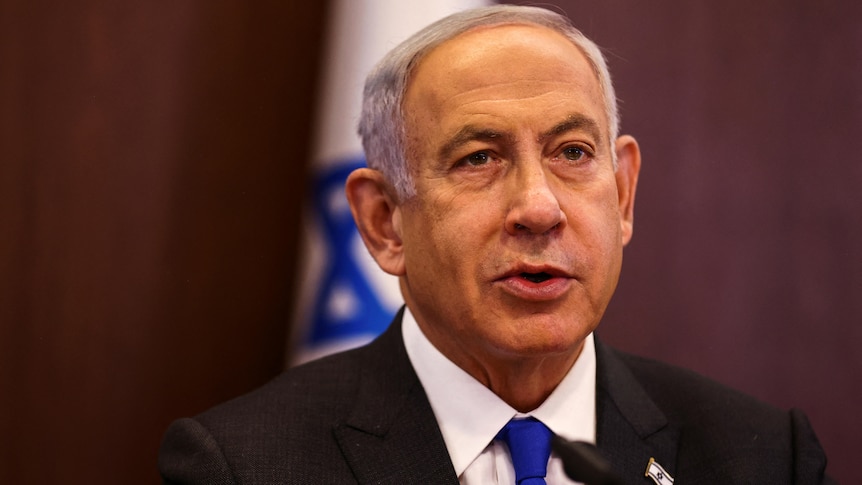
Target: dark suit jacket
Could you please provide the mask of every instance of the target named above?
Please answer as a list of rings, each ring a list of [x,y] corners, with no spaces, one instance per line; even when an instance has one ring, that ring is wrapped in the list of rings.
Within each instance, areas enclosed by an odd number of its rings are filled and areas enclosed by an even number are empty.
[[[402,342],[400,314],[387,331],[370,345],[291,369],[261,388],[194,417],[174,421],[164,437],[159,456],[159,468],[166,483],[231,484],[264,484],[371,483],[416,484],[459,483],[425,392],[410,363]],[[685,370],[618,352],[597,341],[597,445],[628,484],[653,483],[644,473],[652,456],[681,484],[816,484],[822,482],[826,458],[805,416],[799,411],[782,412]]]

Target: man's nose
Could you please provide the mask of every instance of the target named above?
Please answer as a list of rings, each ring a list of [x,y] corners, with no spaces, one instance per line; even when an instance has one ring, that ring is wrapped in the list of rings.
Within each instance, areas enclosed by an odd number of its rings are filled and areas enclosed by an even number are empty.
[[[510,182],[510,205],[505,224],[507,232],[513,235],[525,233],[536,234],[544,234],[553,230],[562,228],[566,222],[566,218],[559,201],[552,188],[547,173],[539,163],[529,167],[522,167],[517,170],[517,174]]]

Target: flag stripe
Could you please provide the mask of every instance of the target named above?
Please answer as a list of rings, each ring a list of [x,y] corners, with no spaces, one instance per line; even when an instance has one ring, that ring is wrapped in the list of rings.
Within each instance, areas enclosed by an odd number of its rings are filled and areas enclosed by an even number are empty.
[[[379,269],[362,245],[351,216],[343,188],[347,176],[353,169],[366,165],[356,129],[361,108],[361,96],[365,76],[386,53],[410,35],[436,20],[456,11],[487,4],[481,0],[334,0],[331,7],[332,15],[327,30],[326,60],[317,110],[312,206],[306,215],[307,227],[302,271],[304,275],[295,318],[293,340],[300,345],[290,363],[298,363],[330,352],[366,342],[383,331],[402,302],[397,279]]]

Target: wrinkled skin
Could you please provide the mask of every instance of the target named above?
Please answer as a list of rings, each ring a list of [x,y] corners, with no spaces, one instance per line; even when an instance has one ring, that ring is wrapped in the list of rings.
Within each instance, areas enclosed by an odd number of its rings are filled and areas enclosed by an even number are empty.
[[[634,196],[640,162],[638,146],[631,136],[609,141],[608,122],[599,82],[584,55],[566,38],[548,29],[523,25],[504,25],[471,30],[434,48],[415,68],[404,99],[407,157],[417,195],[400,202],[381,174],[366,168],[353,173],[348,182],[347,193],[365,243],[383,270],[400,277],[402,294],[425,335],[446,356],[517,409],[529,412],[546,398],[578,357],[585,337],[597,327],[615,289],[622,263],[622,248],[631,239]],[[613,167],[612,150],[617,150],[618,170]]]

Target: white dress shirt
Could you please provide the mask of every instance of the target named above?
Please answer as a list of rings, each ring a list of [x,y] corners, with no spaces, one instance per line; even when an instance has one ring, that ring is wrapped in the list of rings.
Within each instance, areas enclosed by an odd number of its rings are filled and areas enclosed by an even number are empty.
[[[425,390],[441,431],[456,473],[462,485],[489,484],[515,484],[515,476],[511,458],[504,444],[494,441],[495,434],[513,417],[533,416],[542,422],[555,433],[569,440],[596,442],[595,386],[596,374],[595,347],[592,333],[588,337],[576,362],[558,386],[540,406],[527,414],[519,413],[478,381],[453,363],[435,348],[422,332],[410,310],[405,308],[403,320],[403,337],[408,356]],[[549,485],[574,483],[565,476],[561,460],[552,452],[546,480]]]

